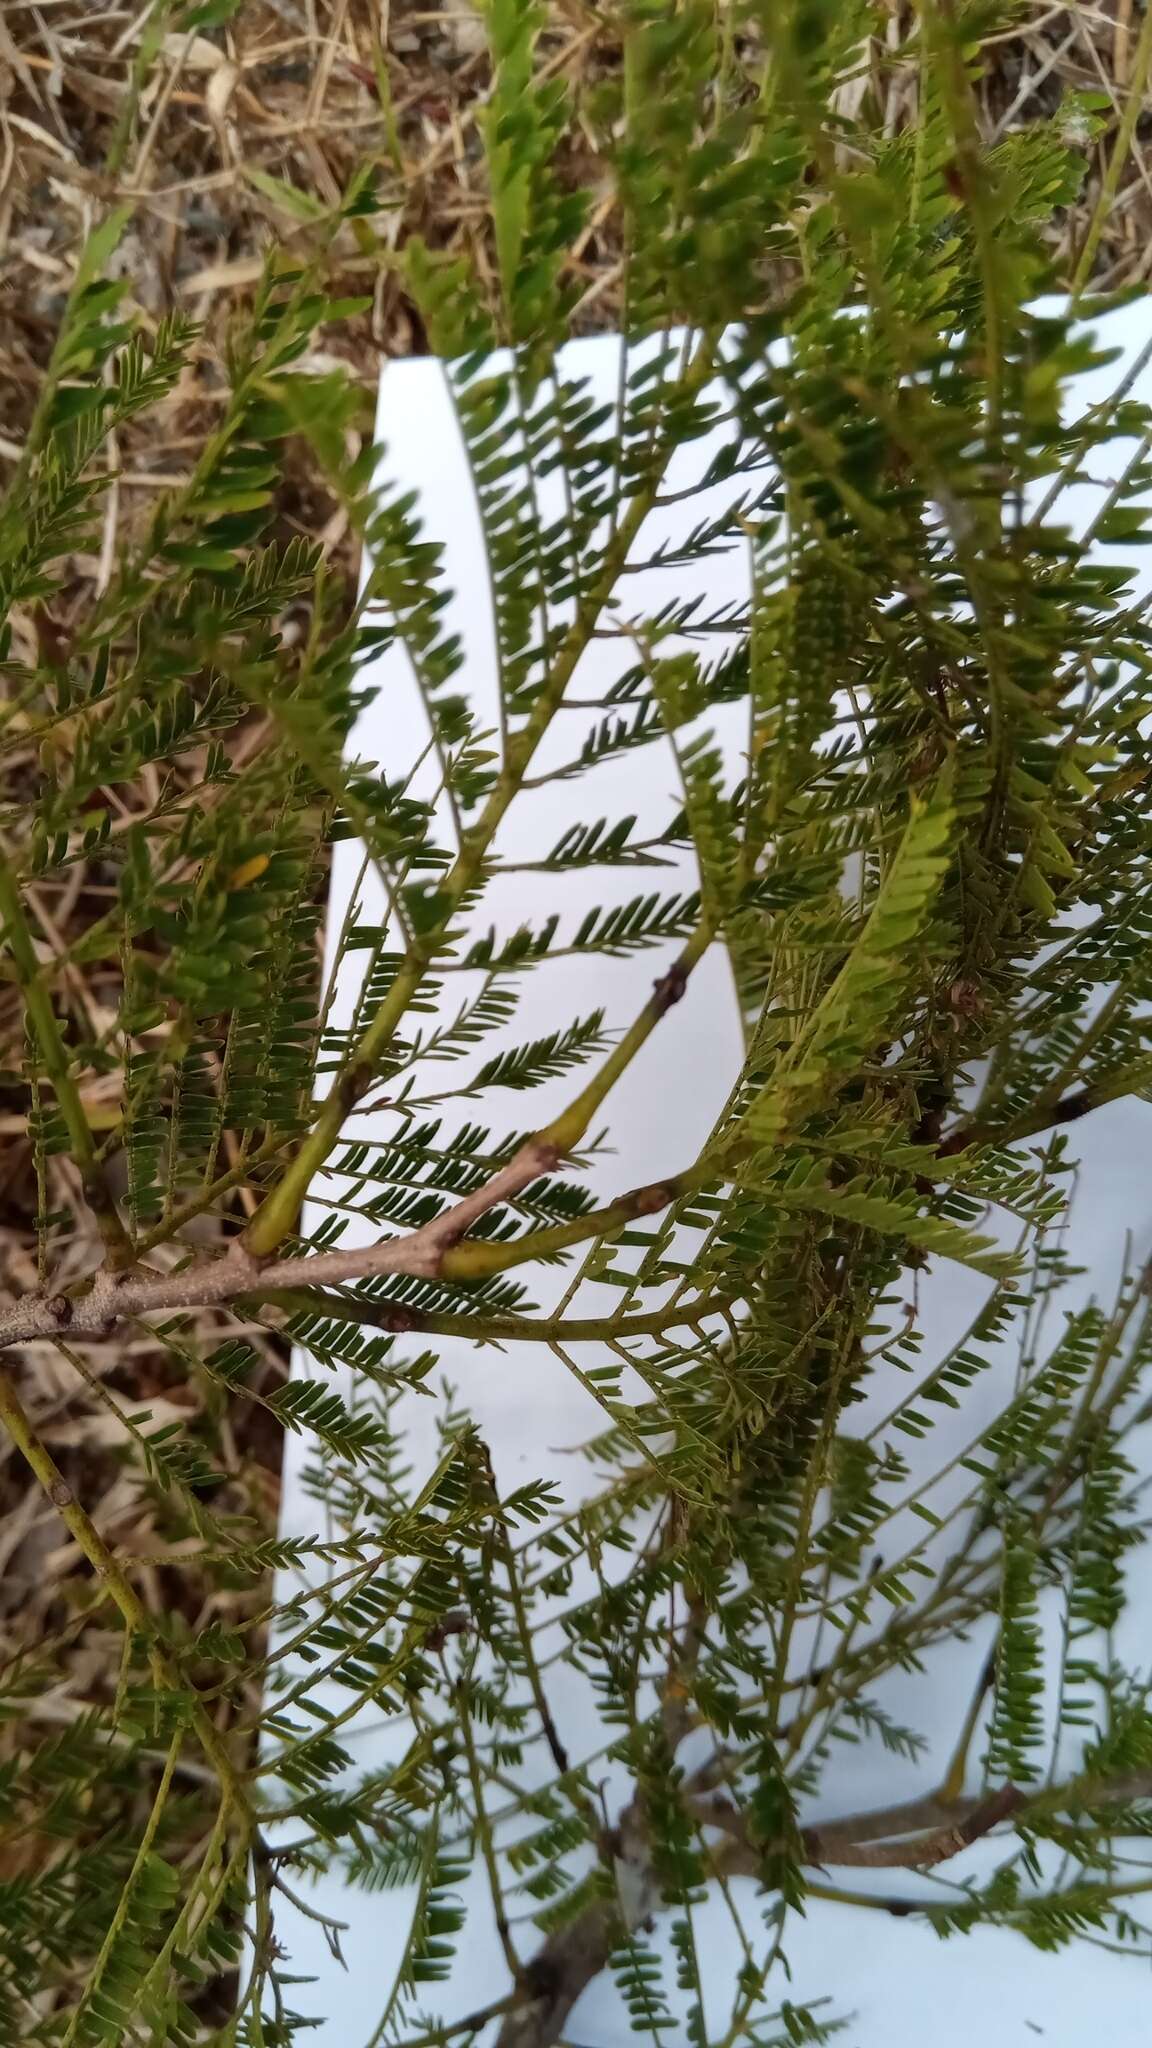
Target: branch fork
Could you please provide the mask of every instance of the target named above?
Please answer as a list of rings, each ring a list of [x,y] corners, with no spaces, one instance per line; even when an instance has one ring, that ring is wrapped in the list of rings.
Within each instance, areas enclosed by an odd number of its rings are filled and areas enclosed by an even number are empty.
[[[141,1268],[131,1271],[101,1267],[86,1292],[75,1296],[59,1292],[29,1294],[0,1313],[0,1348],[61,1335],[103,1337],[122,1319],[152,1313],[224,1304],[244,1296],[273,1290],[345,1284],[353,1280],[394,1273],[434,1279],[442,1272],[445,1257],[486,1213],[515,1196],[559,1163],[560,1149],[543,1135],[528,1138],[511,1160],[482,1186],[413,1232],[360,1249],[337,1249],[274,1261],[250,1251],[239,1238],[222,1257],[200,1261],[165,1275]]]

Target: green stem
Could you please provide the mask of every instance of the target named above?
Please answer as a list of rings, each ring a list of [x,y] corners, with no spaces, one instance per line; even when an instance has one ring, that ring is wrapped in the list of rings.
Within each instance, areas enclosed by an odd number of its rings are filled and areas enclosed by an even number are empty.
[[[704,918],[668,972],[657,983],[651,998],[588,1084],[562,1114],[536,1134],[542,1143],[555,1145],[561,1153],[570,1153],[586,1134],[593,1115],[674,1003],[680,1000],[690,974],[705,953],[715,933],[711,921]]]
[[[1001,386],[1004,356],[997,272],[996,223],[987,205],[989,171],[980,133],[978,113],[963,46],[971,31],[959,16],[954,0],[922,0],[919,16],[927,50],[936,61],[937,80],[954,143],[954,167],[972,227],[981,274],[984,352],[989,444],[994,457],[998,450],[1001,431]]]
[[[249,1854],[249,1838],[246,1831],[242,1833],[223,1862],[215,1879],[209,1877],[226,1838],[230,1807],[226,1797],[218,1812],[214,1826],[194,1879],[188,1889],[179,1913],[146,1975],[138,1986],[129,2016],[141,2006],[160,1982],[191,1925],[211,1925],[229,1884]],[[158,2048],[168,2048],[165,2041]],[[203,1911],[197,1913],[202,1901]]]
[[[126,1264],[134,1255],[132,1243],[123,1225],[97,1157],[96,1146],[70,1066],[69,1057],[42,972],[16,881],[8,862],[0,856],[0,923],[5,928],[23,993],[28,1021],[66,1126],[86,1198],[99,1227],[113,1265]]]
[[[930,1911],[930,1902],[921,1899],[895,1898],[855,1891],[840,1887],[805,1880],[806,1895],[842,1905],[862,1907],[900,1917]]]
[[[877,1910],[899,1917],[918,1914],[933,1918],[951,1908],[925,1898],[893,1898],[808,1882],[805,1887],[808,1894],[831,1902]],[[1152,1880],[1146,1878],[1119,1885],[1087,1882],[1038,1896],[1038,1902],[1073,1912],[1105,1907],[1114,1900],[1148,1893],[1152,1888]],[[1030,1901],[1025,1900],[1018,1909],[1008,1909],[1001,1915],[990,1915],[985,1924],[1014,1927],[1017,1915],[1027,1911]],[[965,1902],[961,1894],[952,1904],[960,1905]]]
[[[1108,218],[1131,147],[1139,117],[1143,109],[1152,57],[1152,9],[1146,6],[1138,41],[1127,83],[1127,100],[1115,141],[1071,282],[1070,290],[1073,304],[1078,302],[1091,274],[1103,230]]]
[[[138,1240],[138,1255],[143,1256],[160,1244],[167,1243],[191,1222],[213,1209],[222,1195],[251,1183],[254,1169],[276,1157],[290,1143],[291,1133],[271,1133],[258,1148],[218,1177],[198,1195],[176,1208],[160,1223]]]
[[[129,1874],[122,1890],[113,1916],[80,2000],[74,2009],[59,2048],[73,2048],[82,2020],[99,1988],[116,1943],[124,1929],[136,1887],[157,1835],[167,1800],[184,1735],[183,1729],[178,1729],[170,1744],[159,1786]]]
[[[484,1803],[483,1780],[467,1697],[467,1681],[462,1679],[456,1689],[460,1730],[466,1755],[474,1808],[474,1832],[486,1870],[498,1934],[509,1971],[518,1987],[525,1983],[525,1971],[512,1941],[492,1831]]]
[[[151,81],[156,82],[156,61],[172,11],[171,0],[159,0],[146,12],[143,30],[105,154],[103,170],[105,179],[112,182],[118,178],[134,131],[144,87]],[[167,80],[161,79],[161,88],[166,98],[170,97],[179,76],[174,66]],[[190,31],[186,37],[184,55],[194,39]]]
[[[515,1991],[460,2020],[404,2039],[403,2048],[440,2048],[440,2045],[460,2035],[477,2033],[491,2020],[515,2010],[525,2003],[524,1993]],[[367,2048],[375,2048],[381,2037],[378,2029],[374,2034]]]
[[[503,768],[482,810],[438,890],[448,909],[436,931],[414,940],[383,1003],[361,1037],[306,1140],[244,1231],[245,1248],[256,1257],[268,1257],[292,1230],[308,1187],[336,1144],[347,1116],[373,1083],[380,1062],[446,938],[449,920],[483,879],[488,853],[501,823],[518,794],[529,765],[551,725],[632,546],[658,494],[658,473],[637,495],[609,545],[602,568],[564,638],[549,678],[522,729],[510,739]],[[700,391],[712,367],[713,344],[705,338],[682,382],[682,397]]]
[[[570,1758],[555,1723],[545,1689],[534,1647],[531,1627],[507,1525],[500,1523],[500,1545],[523,1658],[530,1688],[550,1754],[561,1778],[566,1778],[570,1768]],[[578,1788],[573,1788],[571,1797],[595,1836],[598,1817]]]
[[[959,1737],[940,1790],[940,1799],[945,1804],[959,1800],[963,1794],[969,1755],[988,1692],[995,1682],[999,1661],[997,1644],[983,1665],[961,1728]]]
[[[791,1643],[800,1605],[804,1571],[808,1560],[808,1548],[812,1522],[818,1498],[826,1480],[827,1462],[838,1411],[841,1380],[845,1359],[843,1354],[830,1376],[824,1414],[817,1439],[808,1462],[797,1522],[797,1532],[790,1572],[790,1583],[782,1605],[780,1632],[775,1648],[774,1674],[768,1708],[770,1730],[774,1738],[778,1733],[780,1706],[787,1675]]]
[[[357,1296],[333,1294],[304,1287],[275,1289],[271,1284],[266,1292],[237,1299],[236,1308],[272,1304],[294,1314],[320,1315],[403,1334],[413,1333],[457,1337],[476,1343],[500,1344],[511,1341],[614,1342],[631,1337],[660,1335],[671,1328],[695,1326],[702,1318],[730,1310],[734,1299],[726,1294],[709,1295],[686,1303],[680,1301],[646,1313],[589,1318],[490,1316],[411,1310],[405,1303],[373,1302]]]
[[[566,1223],[540,1229],[504,1245],[469,1239],[446,1251],[440,1263],[439,1276],[448,1280],[476,1280],[536,1259],[551,1257],[579,1243],[611,1236],[634,1220],[660,1212],[685,1194],[699,1190],[717,1177],[714,1165],[703,1166],[699,1162],[674,1177],[633,1190],[601,1208]]]
[[[1120,979],[1086,1027],[1076,1045],[1037,1098],[1034,1109],[1038,1113],[1055,1109],[1082,1070],[1088,1056],[1104,1037],[1116,1017],[1131,999],[1131,983],[1133,975],[1130,971]]]
[[[246,1793],[225,1743],[194,1688],[185,1680],[168,1654],[157,1644],[155,1624],[116,1558],[75,1496],[30,1422],[8,1374],[0,1373],[0,1422],[34,1474],[82,1552],[100,1578],[128,1626],[147,1644],[154,1675],[159,1685],[193,1701],[190,1718],[200,1743],[218,1774],[224,1798],[243,1814],[249,1810]]]

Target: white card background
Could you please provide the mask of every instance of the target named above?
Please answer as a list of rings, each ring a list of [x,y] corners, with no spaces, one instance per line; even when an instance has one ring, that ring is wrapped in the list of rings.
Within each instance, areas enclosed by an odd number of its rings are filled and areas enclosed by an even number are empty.
[[[786,1946],[793,1974],[772,2000],[831,1998],[829,2011],[852,2016],[844,2048],[963,2048],[1035,2043],[1079,2048],[1102,2030],[1123,2048],[1152,2037],[1152,1982],[1146,1965],[1081,1944],[1052,1958],[1010,1933],[984,1930],[946,1943],[917,1921],[811,1901],[806,1918],[791,1920]],[[726,963],[714,948],[604,1109],[615,1149],[595,1163],[590,1183],[605,1196],[667,1173],[693,1159],[739,1069],[740,1039]],[[381,383],[378,429],[385,475],[418,492],[427,533],[446,546],[445,577],[457,596],[447,624],[465,637],[464,689],[495,725],[495,665],[484,554],[462,446],[440,365],[425,358],[389,365]],[[556,1454],[601,1427],[600,1412],[550,1351],[518,1342],[503,1352],[440,1340],[442,1363],[490,1445],[502,1490],[545,1474],[575,1500],[588,1477],[582,1460]],[[346,1971],[332,1958],[319,1927],[278,1900],[275,1926],[293,1972],[314,1976],[293,2003],[324,2021],[313,2037],[324,2048],[359,2048],[371,2039],[401,1951],[411,1905],[405,1893],[357,1894],[331,1878],[315,1888],[316,1903],[345,1922]],[[1152,1248],[1152,1106],[1119,1103],[1074,1128],[1082,1169],[1069,1242],[1088,1275],[1060,1304],[1077,1307],[1089,1292],[1111,1297],[1128,1232],[1136,1259]],[[663,741],[518,800],[496,845],[505,861],[540,860],[572,822],[637,813],[637,836],[661,830],[679,807],[676,767]],[[811,1818],[929,1791],[952,1744],[987,1642],[987,1632],[933,1661],[928,1680],[877,1695],[935,1742],[929,1763],[918,1767],[865,1749],[844,1751]],[[482,1057],[602,1006],[612,1027],[627,1025],[677,948],[619,960],[562,959],[525,976],[520,1011],[507,1033],[485,1041]],[[486,894],[479,930],[494,921],[503,935],[556,911],[574,931],[588,905],[695,886],[693,868],[510,873]],[[424,713],[403,654],[389,652],[372,678],[377,690],[353,737],[352,750],[393,777],[407,769],[428,743]],[[451,2021],[509,1989],[483,1877],[472,1880],[472,1908],[455,1978],[419,2001]],[[625,597],[633,617],[699,588],[712,609],[747,592],[742,551],[702,566],[626,578]],[[921,1290],[926,1363],[966,1326],[981,1298],[976,1275],[937,1265]],[[585,2048],[621,2048],[632,2036],[611,1982],[594,1984],[572,2018],[566,2039]],[[719,1899],[697,1920],[720,2025],[740,1953]],[[615,394],[619,344],[607,337],[572,344],[566,366],[606,399]],[[283,1533],[319,1533],[319,1509],[299,1485],[308,1445],[287,1439]],[[539,1125],[571,1098],[580,1080],[570,1075],[526,1096],[504,1096],[505,1127]],[[571,695],[596,698],[635,657],[628,644],[604,641],[590,647]],[[552,1705],[573,1756],[597,1745],[595,1716],[566,1677]],[[1117,1649],[1141,1670],[1152,1670],[1152,1594],[1138,1588]],[[350,841],[335,849],[329,915],[329,955],[361,870],[361,851]],[[604,712],[571,710],[558,719],[533,769],[551,768],[576,755],[589,724]],[[340,1735],[365,1767],[379,1766],[405,1746],[407,1730],[378,1722]],[[944,1423],[929,1444],[933,1468],[974,1433],[999,1399],[991,1389],[968,1397],[950,1439]],[[407,1452],[419,1476],[435,1459],[434,1404],[410,1400]],[[1149,331],[1145,308],[1110,315],[1106,337],[1131,360]],[[1125,365],[1079,380],[1077,410],[1112,390]],[[867,1427],[907,1388],[904,1379],[878,1387],[857,1421]],[[738,764],[741,720],[726,709],[708,721]],[[383,1141],[394,1128],[386,1109],[350,1123],[348,1134]],[[356,954],[339,983],[332,1022],[346,1021],[355,993]],[[565,1283],[552,1271],[530,1277],[534,1299],[544,1307]],[[876,1872],[873,1890],[924,1891],[924,1880]],[[384,922],[385,909],[370,879],[361,890],[362,921]],[[677,529],[672,512],[645,527],[636,554]],[[615,1296],[586,1286],[571,1311],[590,1315]],[[952,1868],[974,1873],[996,1859],[983,1844]],[[1090,517],[1097,493],[1082,490],[1068,516]],[[342,1242],[371,1241],[372,1227],[355,1219]],[[703,442],[688,459],[701,474],[716,444]],[[1097,462],[1102,486],[1119,468],[1119,452]],[[438,1067],[431,1085],[452,1086],[458,1070]],[[749,1926],[757,1925],[752,1885],[743,1900]],[[331,1175],[316,1190],[325,1203],[339,1190]],[[871,1873],[851,1872],[852,1888],[866,1889]],[[329,1209],[314,1205],[306,1220],[314,1228]],[[521,1946],[530,1955],[537,1941],[525,1926]],[[703,516],[697,501],[680,530]],[[1146,372],[1135,395],[1152,395]]]

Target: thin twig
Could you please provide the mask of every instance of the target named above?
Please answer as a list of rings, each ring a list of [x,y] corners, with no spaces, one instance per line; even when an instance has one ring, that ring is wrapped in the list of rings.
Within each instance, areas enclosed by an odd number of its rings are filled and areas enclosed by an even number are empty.
[[[5,859],[0,855],[0,928],[5,931],[22,990],[29,1027],[36,1041],[65,1124],[86,1197],[113,1262],[124,1262],[133,1250],[97,1156],[96,1147],[78,1087],[72,1075],[70,1061],[40,965],[15,878]]]
[[[83,1553],[100,1578],[127,1625],[145,1642],[157,1685],[192,1699],[190,1722],[220,1781],[222,1798],[242,1816],[248,1812],[248,1801],[242,1782],[223,1739],[198,1695],[157,1641],[155,1623],[111,1550],[74,1494],[29,1420],[10,1377],[0,1372],[0,1420]]]

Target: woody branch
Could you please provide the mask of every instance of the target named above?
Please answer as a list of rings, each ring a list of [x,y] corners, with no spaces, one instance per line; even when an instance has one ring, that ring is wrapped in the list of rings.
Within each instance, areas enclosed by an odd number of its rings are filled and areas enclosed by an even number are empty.
[[[233,1302],[246,1298],[272,1298],[388,1274],[470,1280],[611,1232],[632,1219],[664,1208],[691,1183],[691,1174],[641,1187],[574,1221],[499,1244],[469,1239],[468,1233],[488,1212],[516,1197],[560,1162],[561,1149],[543,1134],[528,1139],[509,1162],[480,1187],[414,1231],[367,1247],[329,1250],[269,1261],[254,1254],[238,1239],[224,1256],[195,1261],[171,1273],[101,1267],[85,1293],[33,1291],[0,1312],[0,1349],[58,1335],[103,1337],[126,1318]],[[341,1312],[339,1299],[321,1297],[306,1304]],[[515,1319],[506,1319],[506,1326],[493,1334],[518,1336]]]

